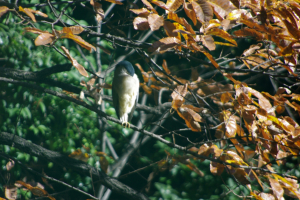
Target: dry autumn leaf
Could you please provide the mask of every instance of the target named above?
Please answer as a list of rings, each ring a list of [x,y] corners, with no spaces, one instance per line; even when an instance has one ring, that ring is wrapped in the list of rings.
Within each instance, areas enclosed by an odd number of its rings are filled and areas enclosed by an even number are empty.
[[[2,17],[8,10],[9,12],[9,8],[5,6],[0,6],[0,17]]]
[[[148,51],[152,52],[156,51],[160,53],[163,53],[169,50],[170,49],[175,47],[181,44],[181,42],[178,38],[174,37],[165,37],[167,38],[163,38],[158,41],[154,42],[151,47],[148,48]]]
[[[61,47],[67,56],[68,58],[71,62],[74,67],[78,70],[80,74],[86,77],[90,77],[89,76],[87,72],[84,67],[77,62],[78,61],[74,59],[70,54],[68,49],[67,49],[63,46],[61,46]]]

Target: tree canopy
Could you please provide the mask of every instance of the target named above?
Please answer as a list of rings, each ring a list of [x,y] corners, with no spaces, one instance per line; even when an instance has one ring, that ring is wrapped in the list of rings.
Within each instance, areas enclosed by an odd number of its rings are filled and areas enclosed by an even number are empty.
[[[299,178],[300,129],[299,125],[300,103],[299,85],[300,7],[299,1],[287,0],[143,0],[139,1],[95,0],[46,1],[34,0],[0,1],[0,159],[2,169],[0,173],[0,199],[187,199],[300,199]],[[140,81],[139,101],[129,128],[123,128],[112,105],[111,88],[114,66],[123,60],[128,60],[133,64]]]

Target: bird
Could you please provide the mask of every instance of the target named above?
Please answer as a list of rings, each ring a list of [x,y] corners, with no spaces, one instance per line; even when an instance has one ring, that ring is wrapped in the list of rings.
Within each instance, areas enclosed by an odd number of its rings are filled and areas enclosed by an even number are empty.
[[[114,71],[114,75],[112,85],[112,91],[113,105],[119,120],[122,122],[122,126],[130,128],[129,120],[131,120],[138,101],[139,91],[139,80],[132,65],[129,61],[120,61],[116,66]]]

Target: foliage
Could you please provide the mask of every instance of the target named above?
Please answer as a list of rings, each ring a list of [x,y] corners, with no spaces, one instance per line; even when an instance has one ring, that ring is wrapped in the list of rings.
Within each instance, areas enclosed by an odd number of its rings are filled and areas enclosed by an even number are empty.
[[[83,0],[51,2],[25,0],[21,2],[0,2],[0,64],[1,104],[0,108],[1,176],[1,196],[9,199],[41,197],[52,199],[109,199],[121,198],[138,199],[234,199],[246,198],[267,199],[300,198],[298,181],[300,176],[299,166],[300,136],[299,117],[300,109],[298,57],[300,33],[299,29],[300,5],[298,1],[198,0],[159,0],[125,1],[107,0],[103,1]],[[125,59],[134,64],[141,83],[140,99],[130,128],[123,128],[111,104],[111,72],[116,64]],[[66,166],[51,155],[58,155],[70,164]],[[78,166],[89,168],[90,171],[78,170]],[[42,155],[36,149],[46,149]],[[119,177],[112,181],[109,177]]]

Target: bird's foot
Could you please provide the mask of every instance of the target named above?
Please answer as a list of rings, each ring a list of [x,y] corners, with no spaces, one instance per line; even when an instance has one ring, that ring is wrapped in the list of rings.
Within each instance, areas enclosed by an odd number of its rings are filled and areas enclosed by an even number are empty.
[[[122,122],[122,126],[125,128],[130,128],[130,123],[128,122]]]

